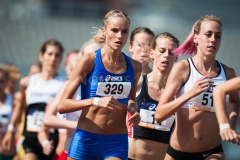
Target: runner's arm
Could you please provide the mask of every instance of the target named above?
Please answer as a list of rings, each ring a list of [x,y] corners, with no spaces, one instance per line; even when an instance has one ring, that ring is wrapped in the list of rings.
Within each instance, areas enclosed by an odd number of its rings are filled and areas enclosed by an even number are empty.
[[[140,121],[140,116],[137,110],[136,97],[137,86],[139,79],[140,76],[142,71],[142,65],[138,62],[134,60],[132,60],[132,63],[134,71],[134,80],[132,88],[130,92],[128,104],[128,111],[131,115],[132,116],[128,119],[128,123],[129,125],[132,124],[134,126],[138,125],[138,124]]]
[[[46,109],[46,113],[44,119],[44,124],[46,127],[58,129],[59,128],[71,129],[75,129],[77,125],[77,121],[73,121],[67,120],[63,118],[60,118],[56,116],[57,114],[57,107],[63,92],[67,84],[67,82],[65,82],[61,89],[51,102],[47,105]]]
[[[240,77],[239,77],[226,81],[226,82],[219,85],[214,88],[213,92],[214,104],[215,104],[214,106],[218,122],[220,124],[228,123],[228,121],[225,104],[226,100],[226,96],[227,94],[236,93],[239,91],[240,91]]]

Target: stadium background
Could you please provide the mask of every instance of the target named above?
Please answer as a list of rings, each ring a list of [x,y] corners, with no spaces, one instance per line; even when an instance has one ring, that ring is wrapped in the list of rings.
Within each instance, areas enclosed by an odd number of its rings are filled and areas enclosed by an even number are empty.
[[[240,76],[240,69],[239,65],[240,59],[240,0],[203,0],[199,1],[189,0],[120,0],[30,0],[0,0],[0,63],[14,63],[19,67],[22,74],[26,74],[29,66],[32,62],[38,61],[38,55],[40,46],[46,39],[55,38],[61,41],[65,49],[65,53],[73,49],[79,49],[83,43],[92,37],[93,27],[101,28],[104,15],[111,9],[119,9],[126,12],[129,16],[131,20],[131,26],[130,31],[139,26],[148,27],[153,30],[156,34],[166,31],[171,33],[178,37],[181,44],[188,35],[195,21],[206,14],[214,14],[222,20],[223,26],[223,36],[220,50],[217,55],[217,59],[223,63],[235,69],[237,75]],[[240,160],[240,148],[239,146],[224,142],[223,144],[227,160]],[[123,50],[126,54],[130,55],[126,44]],[[60,69],[60,73],[64,75],[63,63]],[[238,131],[240,131],[240,118],[238,124]]]

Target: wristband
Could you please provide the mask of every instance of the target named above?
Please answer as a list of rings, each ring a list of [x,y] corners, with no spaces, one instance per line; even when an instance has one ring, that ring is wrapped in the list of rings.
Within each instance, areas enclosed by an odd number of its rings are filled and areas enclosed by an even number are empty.
[[[15,128],[13,124],[9,124],[7,130],[11,132],[14,132],[15,130]]]
[[[228,128],[231,128],[229,123],[223,123],[225,124],[221,124],[219,125],[220,131],[221,131]]]
[[[49,142],[48,140],[44,140],[42,143],[42,147],[44,148]]]
[[[98,107],[99,103],[99,97],[94,97],[92,100],[92,106]]]

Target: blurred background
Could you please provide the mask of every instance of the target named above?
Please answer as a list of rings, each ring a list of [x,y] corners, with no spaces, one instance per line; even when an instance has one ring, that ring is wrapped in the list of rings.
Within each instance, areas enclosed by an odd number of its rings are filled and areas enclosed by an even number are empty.
[[[0,0],[0,63],[14,63],[19,67],[22,74],[27,73],[29,65],[33,62],[38,61],[39,48],[45,40],[52,38],[58,39],[64,45],[65,53],[71,50],[80,48],[84,42],[92,38],[93,27],[101,28],[104,15],[111,9],[118,9],[127,13],[131,20],[131,26],[130,31],[137,27],[147,27],[154,31],[156,34],[167,31],[175,35],[182,43],[188,35],[195,21],[206,14],[214,14],[222,20],[223,26],[223,35],[221,47],[216,58],[223,63],[235,69],[237,75],[240,76],[240,69],[239,65],[240,57],[240,2],[239,0],[203,0],[199,1],[187,0],[153,0],[149,1],[143,0],[123,0],[119,1],[113,0],[16,0]],[[240,160],[240,147],[229,143],[223,143],[227,160]],[[123,51],[130,56],[131,56],[126,45]],[[60,69],[60,73],[64,75],[63,63]],[[240,119],[238,125],[238,131],[240,131]]]

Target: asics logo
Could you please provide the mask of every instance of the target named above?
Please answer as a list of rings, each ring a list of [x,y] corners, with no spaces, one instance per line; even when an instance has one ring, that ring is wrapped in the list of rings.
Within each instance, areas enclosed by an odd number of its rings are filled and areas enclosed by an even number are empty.
[[[114,82],[119,82],[123,80],[123,76],[115,76],[107,75],[105,79],[106,83],[107,82],[110,80]]]
[[[151,104],[153,105],[149,106],[149,110],[154,110],[156,108],[156,104]]]

